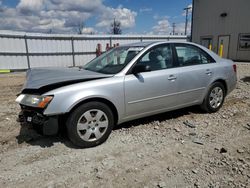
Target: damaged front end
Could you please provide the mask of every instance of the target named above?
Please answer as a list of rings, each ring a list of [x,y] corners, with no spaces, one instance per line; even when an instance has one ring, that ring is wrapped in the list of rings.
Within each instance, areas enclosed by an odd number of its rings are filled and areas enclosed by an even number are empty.
[[[30,124],[35,127],[37,127],[42,130],[42,133],[46,135],[52,135],[58,133],[59,127],[58,118],[60,114],[52,113],[49,115],[44,113],[48,105],[52,105],[49,103],[55,98],[54,94],[50,95],[45,94],[51,91],[63,87],[76,84],[98,79],[108,78],[114,75],[103,74],[82,69],[76,68],[64,68],[57,67],[53,68],[44,68],[28,69],[26,76],[26,82],[25,82],[21,92],[15,101],[21,105],[21,111],[19,115],[18,121]],[[55,105],[60,106],[57,102]]]
[[[36,128],[45,135],[53,135],[57,134],[59,128],[58,123],[58,116],[45,116],[43,113],[45,109],[49,103],[53,98],[52,96],[39,96],[26,94],[22,94],[17,97],[16,102],[18,102],[19,103],[21,108],[21,112],[19,113],[17,121],[21,123],[22,124],[30,124]]]
[[[30,109],[25,106],[22,106],[21,104],[21,110],[18,116],[17,121],[21,123],[30,124],[36,128],[40,131],[45,135],[53,135],[57,134],[59,129],[58,120],[58,116],[44,116],[39,110],[35,109]]]

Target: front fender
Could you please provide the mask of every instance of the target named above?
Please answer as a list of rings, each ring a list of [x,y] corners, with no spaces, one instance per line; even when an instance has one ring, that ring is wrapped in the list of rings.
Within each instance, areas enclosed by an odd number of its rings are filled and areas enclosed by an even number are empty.
[[[44,115],[48,115],[48,116],[68,113],[74,106],[83,101],[93,98],[100,98],[105,99],[113,103],[117,110],[119,118],[123,115],[125,110],[124,103],[124,99],[123,78],[121,77],[111,77],[113,78],[108,78],[100,80],[96,80],[80,83],[74,84],[67,86],[62,87],[48,92],[43,95],[54,95],[53,99],[44,112]]]

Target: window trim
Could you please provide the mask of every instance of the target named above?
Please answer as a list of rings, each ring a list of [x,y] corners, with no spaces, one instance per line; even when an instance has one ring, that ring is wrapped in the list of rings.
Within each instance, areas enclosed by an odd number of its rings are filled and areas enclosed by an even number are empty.
[[[175,57],[176,62],[177,60],[176,64],[178,64],[178,67],[186,67],[191,66],[204,65],[213,63],[217,63],[216,62],[213,57],[210,56],[206,51],[202,49],[197,46],[191,44],[183,43],[174,43],[173,46]],[[204,54],[206,58],[210,59],[212,61],[208,63],[195,64],[191,65],[180,65],[178,58],[178,56],[176,48],[178,46],[184,47],[189,46],[191,46],[191,48],[197,49],[199,52]]]

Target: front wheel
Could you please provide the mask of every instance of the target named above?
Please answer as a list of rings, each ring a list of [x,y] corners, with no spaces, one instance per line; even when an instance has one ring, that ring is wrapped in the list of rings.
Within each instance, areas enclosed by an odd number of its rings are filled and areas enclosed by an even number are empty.
[[[114,119],[113,114],[109,107],[105,104],[100,102],[89,102],[82,105],[77,108],[70,114],[66,124],[69,138],[72,142],[74,144],[80,147],[93,147],[98,145],[106,141],[110,134],[113,128],[114,124]]]
[[[225,97],[225,88],[223,84],[219,82],[216,82],[212,84],[204,100],[202,106],[201,104],[202,109],[206,111],[207,112],[211,113],[216,112],[220,109],[223,104]]]

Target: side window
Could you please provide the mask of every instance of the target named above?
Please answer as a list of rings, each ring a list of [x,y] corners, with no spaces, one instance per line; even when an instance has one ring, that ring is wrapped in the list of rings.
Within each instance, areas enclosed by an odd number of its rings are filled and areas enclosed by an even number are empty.
[[[141,64],[149,65],[152,71],[159,70],[160,70],[173,67],[173,60],[172,51],[170,45],[161,45],[159,46],[149,50],[139,61],[138,63]]]
[[[190,45],[183,45],[179,44],[175,46],[175,47],[177,54],[178,61],[180,66],[188,66],[192,65],[205,64],[213,62],[212,58],[210,57],[204,52],[198,48],[194,46]]]

